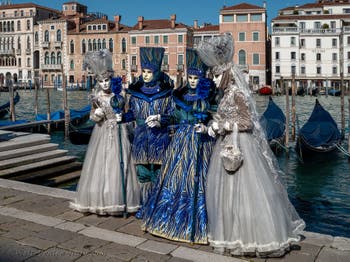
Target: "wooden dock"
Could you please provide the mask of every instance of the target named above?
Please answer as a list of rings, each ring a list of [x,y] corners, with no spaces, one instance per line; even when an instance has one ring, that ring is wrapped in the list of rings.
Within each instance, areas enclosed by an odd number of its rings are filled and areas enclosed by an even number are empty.
[[[80,175],[82,164],[76,160],[76,156],[69,156],[67,150],[58,149],[58,144],[51,143],[51,139],[49,135],[45,134],[30,133],[24,132],[17,132],[4,130],[0,130],[0,178],[4,178],[14,180],[49,186],[55,186],[77,179]]]

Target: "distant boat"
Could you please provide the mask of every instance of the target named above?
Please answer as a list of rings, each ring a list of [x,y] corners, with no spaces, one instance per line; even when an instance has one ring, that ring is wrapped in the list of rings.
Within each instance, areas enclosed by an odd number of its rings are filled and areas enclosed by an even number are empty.
[[[328,95],[335,96],[340,96],[341,94],[341,90],[331,89],[328,90]]]
[[[270,95],[272,94],[272,90],[271,86],[266,85],[266,86],[261,87],[258,91],[259,94],[262,95]]]
[[[10,110],[10,102],[8,102],[0,106],[0,118],[1,118],[5,117],[9,112]],[[16,94],[14,98],[14,104],[17,104],[19,102],[20,98],[19,94],[18,93],[17,91]]]
[[[285,131],[285,127],[286,119],[285,115],[281,109],[276,105],[271,96],[270,95],[268,105],[266,109],[260,118],[260,123],[266,134],[267,139],[272,149],[275,149],[280,145],[284,143]]]
[[[308,120],[299,131],[298,137],[296,145],[296,150],[302,160],[309,157],[327,153],[334,151],[341,142],[341,134],[338,128],[336,123],[328,111],[325,110],[319,102],[317,98],[315,104],[312,114]]]

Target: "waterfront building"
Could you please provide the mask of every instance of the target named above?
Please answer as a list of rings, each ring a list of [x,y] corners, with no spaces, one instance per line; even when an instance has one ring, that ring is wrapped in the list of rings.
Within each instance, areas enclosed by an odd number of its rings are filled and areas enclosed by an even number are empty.
[[[272,20],[271,28],[272,28],[271,50],[272,58],[272,81],[275,88],[281,86],[281,80],[286,80],[287,86],[291,86],[292,77],[295,76],[297,86],[309,89],[314,88],[339,88],[342,74],[347,87],[349,86],[350,76],[350,5],[349,1],[316,1],[316,2],[298,6],[288,7],[280,10],[278,16]]]
[[[0,5],[0,86],[5,85],[5,78],[12,79],[14,85],[30,85],[34,79],[34,70],[39,69],[39,54],[33,50],[37,50],[35,45],[34,32],[38,22],[51,17],[57,16],[60,12],[56,10],[31,3],[13,4],[6,2],[6,5]]]

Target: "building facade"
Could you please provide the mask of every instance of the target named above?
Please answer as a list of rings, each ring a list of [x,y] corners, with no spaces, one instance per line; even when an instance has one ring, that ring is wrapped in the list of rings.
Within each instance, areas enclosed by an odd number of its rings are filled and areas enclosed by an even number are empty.
[[[315,88],[323,89],[332,88],[339,88],[342,74],[347,87],[349,86],[350,76],[350,3],[347,1],[320,1],[299,6],[290,7],[280,10],[279,15],[272,20],[271,52],[272,56],[272,81],[275,87],[281,87],[281,80],[287,80],[288,86],[291,86],[291,80],[294,75],[298,87],[302,87],[306,89]]]

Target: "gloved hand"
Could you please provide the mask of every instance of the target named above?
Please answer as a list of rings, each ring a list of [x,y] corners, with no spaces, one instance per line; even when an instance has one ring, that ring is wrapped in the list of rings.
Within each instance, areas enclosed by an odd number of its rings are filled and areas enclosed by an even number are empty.
[[[101,119],[104,115],[104,113],[102,109],[101,108],[97,108],[94,113],[97,117],[101,117]]]
[[[198,125],[197,123],[194,127],[196,133],[205,133],[207,132],[207,128],[204,124],[200,123]]]
[[[216,132],[220,129],[219,128],[218,122],[214,121],[213,123],[212,121],[211,127],[214,132]]]
[[[117,123],[122,122],[122,113],[117,113],[116,115],[115,113],[116,119],[116,121],[119,122]]]
[[[151,115],[147,117],[145,121],[146,123],[154,121],[156,121],[160,122],[161,118],[161,115],[159,114],[155,115]]]
[[[225,122],[223,126],[224,130],[227,131],[232,131],[233,130],[233,126],[230,122],[226,121]]]
[[[212,126],[211,125],[208,129],[208,135],[214,138],[216,137],[216,132],[214,131]]]
[[[156,121],[152,121],[147,123],[148,127],[152,128],[156,127],[160,127],[161,126],[160,122]]]

